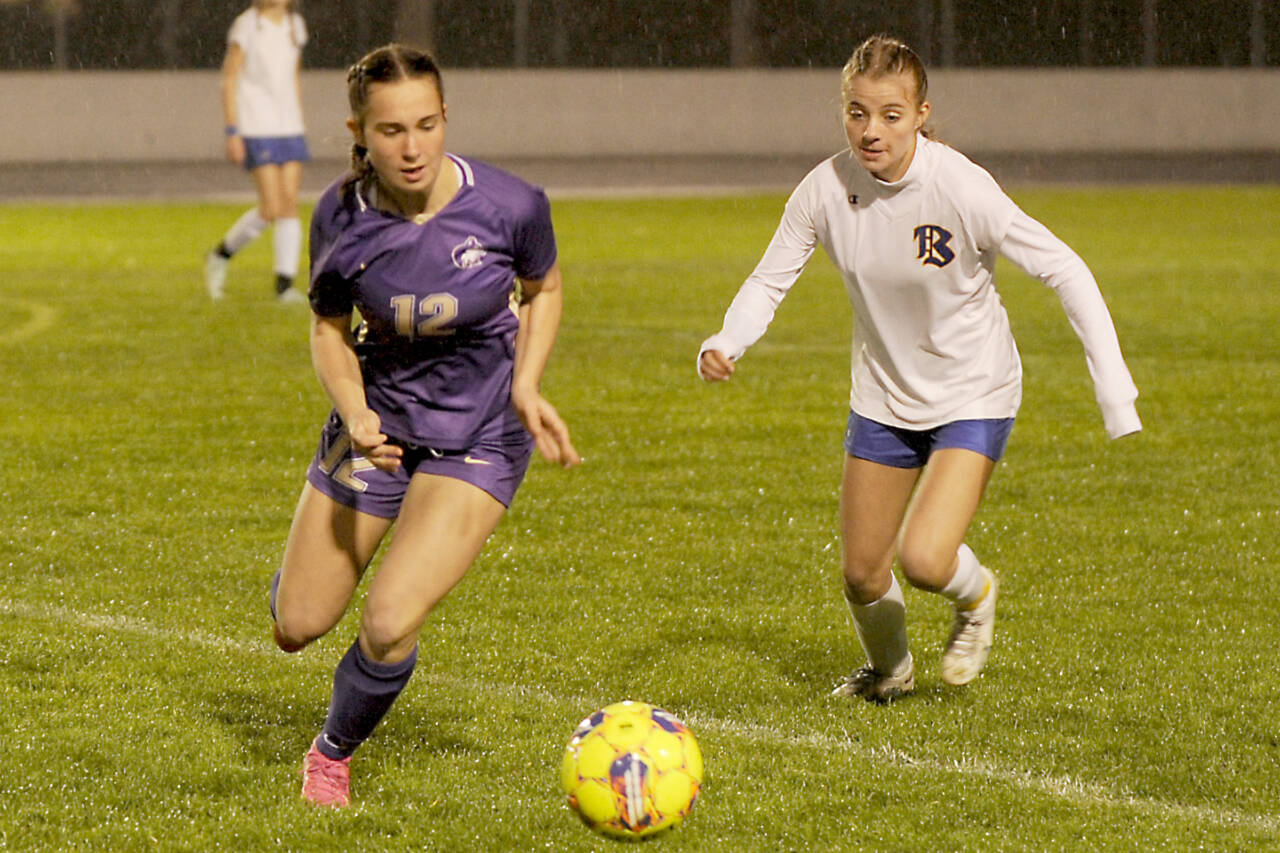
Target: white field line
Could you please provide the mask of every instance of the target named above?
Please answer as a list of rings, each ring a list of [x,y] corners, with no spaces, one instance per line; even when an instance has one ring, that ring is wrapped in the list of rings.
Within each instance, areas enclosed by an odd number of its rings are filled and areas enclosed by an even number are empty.
[[[30,315],[27,320],[0,332],[0,345],[16,343],[38,334],[52,327],[57,317],[57,310],[50,305],[30,300],[5,297],[0,298],[0,304],[13,305]]]
[[[890,747],[875,748],[863,746],[841,737],[819,733],[790,733],[771,727],[727,720],[698,713],[680,715],[694,730],[705,730],[752,743],[849,754],[898,768],[979,778],[1089,806],[1095,806],[1134,811],[1151,816],[1249,829],[1270,833],[1280,833],[1280,816],[1180,804],[1158,799],[1114,792],[1106,787],[1065,776],[1048,776],[1004,768],[976,759],[920,759]],[[90,630],[117,631],[141,635],[171,643],[180,642],[223,651],[277,658],[279,654],[266,638],[256,642],[245,642],[196,630],[173,631],[141,620],[117,615],[92,614],[60,606],[38,606],[0,598],[0,613],[35,620],[59,622]],[[525,685],[500,684],[433,674],[426,679],[453,689],[535,700],[563,707],[594,708],[599,697],[561,695]]]

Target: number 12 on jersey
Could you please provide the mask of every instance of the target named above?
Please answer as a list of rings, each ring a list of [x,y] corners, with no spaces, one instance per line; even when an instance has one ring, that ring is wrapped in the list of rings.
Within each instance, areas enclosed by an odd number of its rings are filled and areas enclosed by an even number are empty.
[[[435,293],[420,298],[413,294],[405,294],[393,297],[390,301],[394,312],[395,327],[398,334],[411,339],[422,337],[445,336],[454,334],[456,329],[446,327],[458,315],[458,300],[449,293]]]

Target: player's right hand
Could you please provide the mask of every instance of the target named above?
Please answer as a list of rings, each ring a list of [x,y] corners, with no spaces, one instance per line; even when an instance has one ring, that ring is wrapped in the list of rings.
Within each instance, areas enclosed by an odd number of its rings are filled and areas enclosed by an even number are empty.
[[[704,380],[712,382],[725,381],[731,378],[735,370],[735,363],[718,350],[711,349],[703,352],[699,359],[698,370],[699,374]]]
[[[371,409],[366,408],[362,412],[343,420],[352,442],[353,449],[378,469],[387,472],[393,472],[400,467],[403,454],[403,450],[400,446],[388,443],[388,436],[382,433],[380,427],[380,417]]]

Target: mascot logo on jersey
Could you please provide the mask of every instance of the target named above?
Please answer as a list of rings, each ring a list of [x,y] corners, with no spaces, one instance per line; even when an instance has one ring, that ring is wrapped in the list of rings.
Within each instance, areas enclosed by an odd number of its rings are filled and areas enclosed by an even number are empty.
[[[451,254],[452,261],[455,267],[465,270],[480,266],[487,253],[479,239],[473,235],[467,237],[466,240],[454,247]]]
[[[922,260],[922,264],[932,264],[940,268],[944,267],[954,259],[955,253],[948,245],[953,236],[950,232],[936,225],[923,225],[916,228],[913,233],[916,239],[918,248],[917,258]]]

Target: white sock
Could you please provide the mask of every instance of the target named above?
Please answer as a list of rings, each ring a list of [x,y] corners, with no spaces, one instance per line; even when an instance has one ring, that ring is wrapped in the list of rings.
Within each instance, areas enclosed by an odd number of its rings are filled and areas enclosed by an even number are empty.
[[[849,602],[854,625],[871,668],[880,673],[897,674],[911,662],[905,623],[905,605],[902,590],[895,576],[891,574],[891,584],[889,590],[880,598],[870,604],[860,605]]]
[[[301,225],[298,217],[276,219],[273,235],[274,273],[294,279],[298,271],[301,246]]]
[[[267,228],[269,223],[261,217],[256,207],[244,213],[230,228],[223,239],[222,244],[228,254],[234,255],[256,238]]]
[[[962,608],[976,603],[984,598],[987,592],[987,581],[981,565],[972,550],[962,543],[957,552],[957,567],[951,580],[940,590],[941,594],[954,602]]]

